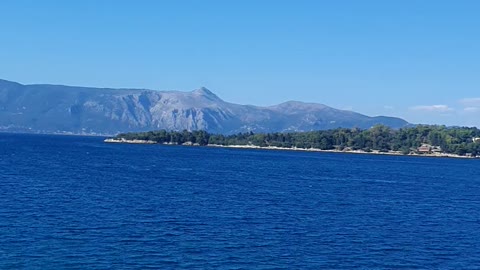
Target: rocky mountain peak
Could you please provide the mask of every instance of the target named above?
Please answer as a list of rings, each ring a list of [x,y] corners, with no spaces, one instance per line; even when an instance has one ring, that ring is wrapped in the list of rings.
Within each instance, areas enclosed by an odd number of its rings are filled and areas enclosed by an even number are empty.
[[[215,100],[217,101],[221,101],[221,99],[216,95],[208,89],[205,87],[199,87],[201,88],[192,91],[192,93],[194,96],[203,97],[213,101]]]
[[[205,87],[190,92],[172,91],[159,91],[135,89],[108,89],[51,85],[25,85],[0,80],[0,131],[23,132],[60,133],[115,134],[121,132],[155,130],[163,129],[170,130],[206,130],[213,133],[229,134],[247,131],[262,132],[287,131],[301,131],[327,129],[342,127],[353,127],[368,128],[377,124],[383,124],[397,129],[409,124],[400,118],[382,117],[370,117],[356,113],[339,110],[321,104],[292,101],[269,107],[242,105],[225,102]]]

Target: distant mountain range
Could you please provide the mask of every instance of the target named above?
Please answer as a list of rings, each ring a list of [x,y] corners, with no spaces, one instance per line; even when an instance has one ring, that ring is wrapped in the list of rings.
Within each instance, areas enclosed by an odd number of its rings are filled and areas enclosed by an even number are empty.
[[[235,104],[224,101],[206,88],[202,88],[190,92],[145,90],[141,89],[112,89],[40,84],[36,85],[25,85],[0,79],[0,131],[48,133],[99,134],[116,134],[120,132],[141,131],[164,129],[169,130],[206,130],[212,133],[228,134],[248,131],[259,132],[273,132],[321,130],[341,127],[350,128],[354,127],[369,128],[380,123],[397,129],[409,125],[404,119],[381,116],[371,117],[351,111],[335,109],[322,104],[291,101],[268,107]]]

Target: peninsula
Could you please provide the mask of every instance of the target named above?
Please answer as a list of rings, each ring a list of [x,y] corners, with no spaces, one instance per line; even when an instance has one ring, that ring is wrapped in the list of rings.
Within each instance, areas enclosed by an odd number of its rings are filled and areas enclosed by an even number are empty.
[[[361,153],[392,154],[399,155],[417,155],[459,157],[480,157],[480,132],[479,128],[421,125],[396,130],[382,125],[378,125],[364,130],[356,128],[350,129],[342,128],[327,130],[304,132],[278,133],[262,133],[256,134],[252,132],[240,133],[231,135],[211,134],[205,131],[185,131],[180,132],[163,130],[137,133],[123,133],[111,138],[106,139],[105,142],[126,143],[153,143],[183,145],[190,145],[224,147],[273,149],[286,150],[319,151]]]

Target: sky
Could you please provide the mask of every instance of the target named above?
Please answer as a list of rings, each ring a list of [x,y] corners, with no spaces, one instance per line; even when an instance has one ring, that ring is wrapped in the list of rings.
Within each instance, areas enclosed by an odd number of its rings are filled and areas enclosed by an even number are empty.
[[[362,0],[314,1],[254,1],[244,0],[228,1],[84,0],[69,1],[59,0],[1,0],[0,5],[0,78],[27,84],[46,83],[85,86],[190,91],[204,86],[228,102],[266,106],[292,100],[320,103],[369,115],[385,115],[401,117],[412,123],[480,126],[480,1],[405,0],[381,1]]]

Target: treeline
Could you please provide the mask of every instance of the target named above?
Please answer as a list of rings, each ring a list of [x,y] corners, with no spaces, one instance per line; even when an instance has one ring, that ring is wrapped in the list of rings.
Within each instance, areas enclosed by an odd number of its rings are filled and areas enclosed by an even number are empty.
[[[390,151],[400,151],[405,154],[415,151],[423,144],[427,144],[440,147],[441,152],[462,155],[470,154],[474,156],[480,156],[480,139],[474,142],[474,138],[480,138],[480,130],[476,128],[421,125],[395,130],[385,126],[379,125],[366,130],[341,128],[330,130],[303,132],[289,132],[261,133],[257,134],[250,132],[231,135],[210,134],[204,131],[184,131],[180,132],[163,130],[137,133],[118,134],[117,138],[151,140],[160,143],[182,144],[189,143],[200,145],[214,144],[219,145],[252,145],[264,147],[270,146],[292,148],[313,148],[325,150],[335,149],[340,150],[346,149],[369,151],[376,150],[385,152]]]

